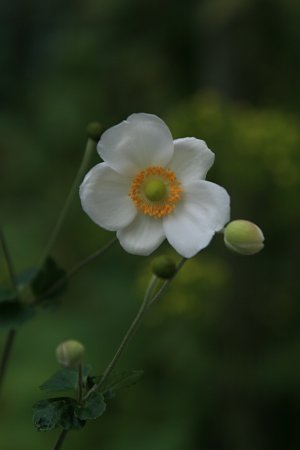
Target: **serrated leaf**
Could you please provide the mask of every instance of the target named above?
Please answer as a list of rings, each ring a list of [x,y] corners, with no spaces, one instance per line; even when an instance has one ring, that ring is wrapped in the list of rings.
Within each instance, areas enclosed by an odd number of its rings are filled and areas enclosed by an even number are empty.
[[[65,405],[62,416],[61,417],[60,424],[64,429],[68,430],[72,429],[77,430],[81,429],[85,424],[87,422],[84,420],[82,420],[76,416],[74,408],[70,405]]]
[[[48,431],[52,430],[60,425],[60,404],[55,402],[51,402],[47,400],[43,400],[36,403],[33,408],[34,411],[33,416],[33,422],[35,427],[40,431]]]
[[[34,411],[33,416],[33,422],[36,428],[40,431],[50,431],[60,426],[67,430],[72,429],[79,429],[84,426],[85,422],[77,417],[75,414],[76,400],[66,397],[65,398],[49,399],[40,401],[35,404],[33,408]]]
[[[49,257],[46,260],[43,266],[36,274],[36,275],[31,282],[31,287],[33,292],[37,298],[41,300],[48,299],[60,294],[64,290],[66,286],[66,281],[64,280],[65,272],[62,268],[57,265],[53,258]],[[57,286],[55,286],[57,282]],[[51,288],[54,287],[54,289]]]
[[[78,386],[79,378],[78,371],[77,369],[63,368],[56,372],[40,386],[40,389],[49,392],[60,392],[72,390],[76,390]],[[90,366],[85,365],[83,368],[83,382],[85,382],[90,370]]]
[[[75,414],[79,419],[87,421],[88,420],[93,420],[101,416],[105,412],[106,408],[106,404],[104,400],[103,395],[97,392],[92,392],[86,400],[83,405],[78,405],[75,409]]]
[[[19,326],[33,317],[35,313],[35,308],[31,305],[26,305],[21,303],[17,300],[8,300],[0,302],[0,328],[14,328]]]
[[[137,383],[142,377],[144,373],[143,370],[128,370],[115,375],[110,378],[109,379],[101,388],[101,392],[110,392],[110,396],[111,395],[115,392],[121,389],[129,387]]]
[[[60,403],[60,409],[61,413],[60,418],[60,426],[67,430],[74,429],[80,429],[85,425],[86,421],[81,419],[76,416],[75,411],[77,404],[76,400],[75,400],[71,398],[63,398],[65,399],[59,401]]]

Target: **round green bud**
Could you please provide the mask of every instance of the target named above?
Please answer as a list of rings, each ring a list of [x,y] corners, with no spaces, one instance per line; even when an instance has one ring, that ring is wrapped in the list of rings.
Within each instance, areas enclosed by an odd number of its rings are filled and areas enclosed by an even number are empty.
[[[86,128],[86,133],[88,137],[96,142],[98,142],[102,133],[103,129],[102,125],[98,122],[92,122],[88,124]]]
[[[156,179],[151,179],[147,181],[146,181],[143,186],[143,191],[148,200],[153,201],[159,201],[166,197],[167,192],[167,188],[165,184],[162,180]]]
[[[71,368],[76,367],[82,362],[84,356],[85,350],[84,346],[79,342],[75,340],[68,340],[59,344],[56,349],[56,355],[58,363],[65,367]]]
[[[228,224],[225,228],[224,233],[224,241],[226,246],[231,250],[240,254],[245,255],[251,255],[255,254],[259,252],[263,249],[264,245],[264,236],[260,228],[255,224],[246,220],[234,220]]]
[[[172,258],[166,255],[162,255],[155,258],[152,263],[152,272],[158,277],[164,279],[168,279],[175,275],[176,269],[176,265]]]

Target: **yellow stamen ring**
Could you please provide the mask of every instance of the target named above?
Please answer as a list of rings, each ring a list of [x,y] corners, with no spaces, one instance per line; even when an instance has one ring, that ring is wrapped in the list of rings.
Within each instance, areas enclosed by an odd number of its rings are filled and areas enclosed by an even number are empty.
[[[129,196],[135,204],[136,208],[144,214],[156,218],[160,218],[169,214],[174,210],[176,203],[180,200],[182,191],[181,184],[177,179],[175,173],[169,170],[159,166],[153,166],[139,172],[134,178],[129,191]]]

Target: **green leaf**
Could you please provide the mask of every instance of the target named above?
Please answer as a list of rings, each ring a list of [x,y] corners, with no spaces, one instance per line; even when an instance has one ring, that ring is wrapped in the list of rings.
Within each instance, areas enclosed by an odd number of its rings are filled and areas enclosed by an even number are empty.
[[[75,409],[75,413],[78,418],[85,421],[88,420],[93,420],[101,416],[105,412],[106,408],[106,404],[104,400],[103,395],[97,392],[92,392],[86,400],[83,405],[78,405]]]
[[[60,426],[67,430],[74,429],[80,429],[85,425],[86,421],[79,418],[75,413],[75,409],[76,411],[77,404],[76,400],[75,400],[71,398],[64,398],[66,399],[60,401],[60,409],[61,413],[60,420]]]
[[[48,431],[52,430],[60,425],[61,411],[61,406],[59,402],[51,402],[48,400],[43,400],[36,403],[33,408],[34,412],[33,415],[33,422],[36,428],[40,431]]]
[[[31,282],[31,287],[33,292],[38,299],[42,300],[51,298],[56,296],[60,294],[65,289],[66,285],[65,275],[65,271],[57,265],[55,261],[50,256],[45,262],[42,268],[37,273]],[[56,283],[58,285],[55,287]],[[51,288],[54,287],[54,289]]]
[[[56,372],[40,386],[40,389],[49,392],[60,392],[72,390],[77,390],[79,380],[78,379],[78,369],[62,368]],[[90,366],[85,365],[83,368],[83,383],[85,383],[90,370]]]
[[[101,388],[101,392],[103,393],[107,393],[109,391],[111,395],[112,394],[117,391],[121,389],[129,387],[137,383],[142,377],[144,373],[143,370],[128,370],[115,375],[110,378],[109,379]]]
[[[86,423],[75,415],[75,409],[77,404],[75,400],[71,398],[66,397],[64,398],[54,398],[40,401],[35,404],[33,408],[33,422],[36,428],[40,431],[50,431],[60,426],[67,430],[72,429],[81,429],[84,425]]]
[[[49,392],[58,392],[72,390],[76,390],[78,383],[78,372],[75,370],[64,368],[56,372],[40,386],[40,389]]]
[[[31,305],[26,305],[21,303],[17,300],[8,300],[0,302],[0,328],[14,328],[19,326],[33,317],[35,313],[35,308]]]

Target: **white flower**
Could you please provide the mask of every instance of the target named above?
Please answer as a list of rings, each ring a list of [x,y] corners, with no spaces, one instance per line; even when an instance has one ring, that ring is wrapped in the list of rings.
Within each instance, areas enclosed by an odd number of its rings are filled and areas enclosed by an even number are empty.
[[[80,188],[80,196],[83,209],[95,223],[108,230],[116,231],[121,245],[127,252],[140,255],[150,255],[166,238],[178,253],[187,258],[191,257],[209,244],[215,232],[221,230],[229,219],[229,196],[225,189],[209,181],[205,181],[205,177],[214,160],[214,154],[209,150],[204,141],[194,138],[173,139],[169,129],[163,121],[154,115],[140,113],[131,115],[128,119],[104,132],[96,149],[104,161],[92,168],[85,178]]]

